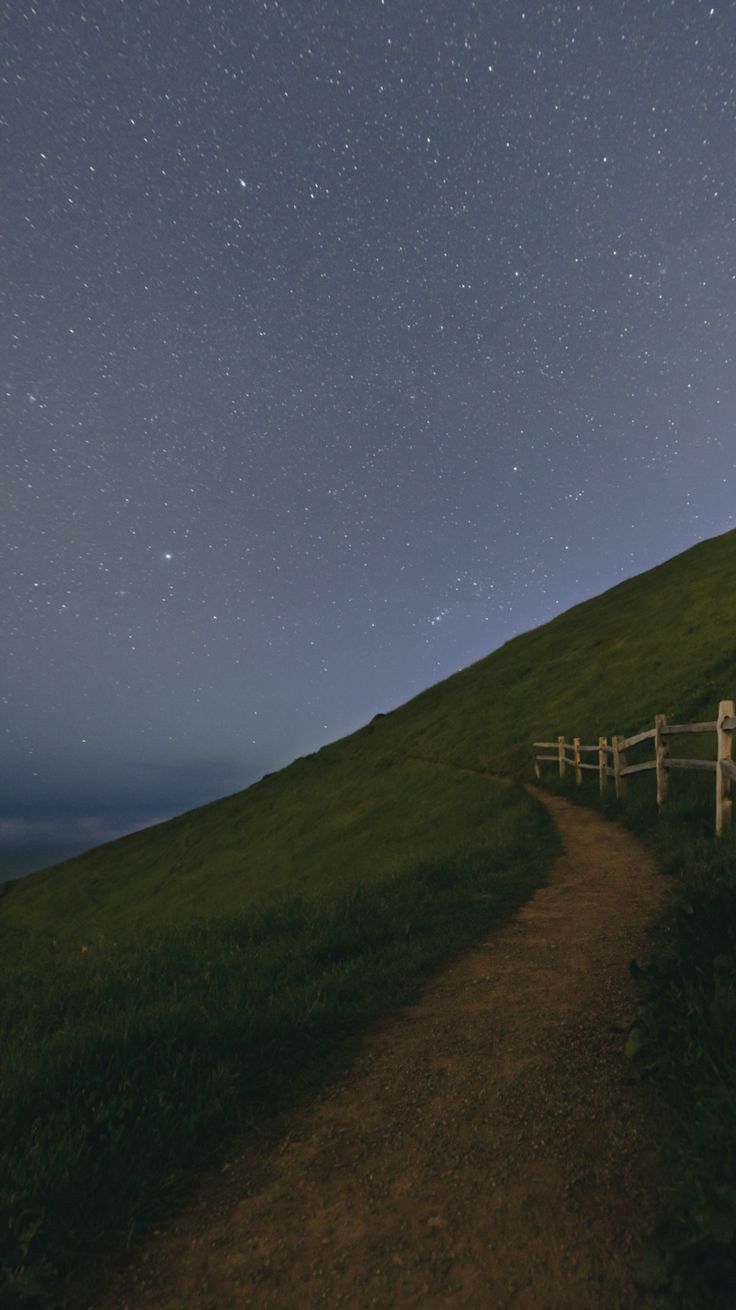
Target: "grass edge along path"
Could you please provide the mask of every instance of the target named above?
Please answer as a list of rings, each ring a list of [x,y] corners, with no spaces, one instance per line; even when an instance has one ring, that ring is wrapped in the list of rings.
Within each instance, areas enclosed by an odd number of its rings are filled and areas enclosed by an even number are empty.
[[[618,802],[611,788],[600,798],[595,780],[585,778],[578,788],[569,777],[562,781],[551,772],[541,781],[544,788],[615,819],[641,839],[670,883],[664,907],[650,925],[647,959],[630,964],[638,988],[639,1008],[626,1046],[635,1071],[657,1089],[662,1109],[658,1147],[664,1186],[660,1220],[653,1231],[641,1273],[643,1286],[659,1291],[665,1304],[681,1310],[732,1310],[736,1302],[736,833],[717,840],[713,835],[713,780],[702,775],[673,777],[666,810],[658,815],[652,775],[635,777],[624,801]]]
[[[194,1168],[213,1159],[239,1135],[261,1130],[273,1114],[317,1086],[351,1056],[354,1038],[392,1009],[413,999],[425,978],[504,922],[541,885],[560,847],[559,836],[545,811],[515,784],[487,779],[467,783],[487,790],[513,818],[512,831],[497,812],[498,840],[487,830],[455,855],[421,863],[384,882],[348,886],[343,892],[319,897],[282,896],[269,906],[153,929],[62,954],[49,943],[37,942],[1,981],[0,1014],[7,1041],[0,1099],[0,1150],[5,1162],[0,1189],[0,1304],[52,1306],[64,1276],[105,1244],[117,1245],[153,1224],[184,1192]]]

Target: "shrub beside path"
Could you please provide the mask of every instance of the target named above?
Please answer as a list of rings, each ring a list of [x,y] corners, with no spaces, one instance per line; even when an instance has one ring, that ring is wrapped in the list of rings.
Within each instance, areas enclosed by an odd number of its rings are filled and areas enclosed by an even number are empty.
[[[635,1000],[627,962],[645,952],[645,926],[662,899],[665,884],[640,844],[623,829],[561,798],[534,791],[559,825],[566,849],[551,871],[550,880],[499,932],[427,983],[421,999],[366,1036],[355,1062],[336,1084],[285,1118],[286,1135],[276,1147],[250,1147],[214,1178],[205,1179],[199,1201],[138,1251],[133,1265],[94,1304],[96,1310],[227,1310],[231,1307],[296,1308],[517,1307],[527,1310],[618,1310],[649,1305],[650,1297],[632,1287],[631,1272],[656,1211],[650,1092],[631,1077],[619,1026],[632,1018]]]

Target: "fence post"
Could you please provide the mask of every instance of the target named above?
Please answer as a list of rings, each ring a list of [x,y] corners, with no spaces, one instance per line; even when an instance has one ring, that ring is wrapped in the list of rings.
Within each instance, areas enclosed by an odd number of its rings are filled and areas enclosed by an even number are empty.
[[[616,798],[621,801],[626,795],[626,779],[621,776],[621,770],[626,767],[626,754],[621,744],[625,739],[621,734],[612,736],[613,760],[613,764],[615,775]]]
[[[598,760],[599,774],[599,790],[602,795],[607,788],[608,776],[607,772],[608,764],[608,753],[607,749],[608,743],[607,737],[603,736],[599,736],[599,756]]]
[[[656,773],[656,792],[658,809],[662,807],[666,801],[669,787],[669,773],[666,767],[666,762],[669,752],[668,739],[662,735],[662,728],[667,724],[667,716],[663,714],[655,715],[655,731],[654,742]]]
[[[581,762],[580,741],[580,737],[573,737],[573,743],[575,776],[576,784],[580,785],[582,781],[582,771],[580,766]]]
[[[541,772],[538,760],[535,755],[534,760],[534,771],[537,782],[541,781]]]
[[[715,830],[716,836],[720,836],[730,829],[732,816],[732,781],[722,770],[722,761],[731,761],[733,748],[733,733],[722,728],[723,719],[736,716],[736,708],[733,700],[720,701],[718,713],[717,730],[718,752],[716,774],[716,815]]]
[[[559,776],[563,779],[565,772],[565,765],[566,761],[565,754],[565,737],[561,734],[558,739]]]

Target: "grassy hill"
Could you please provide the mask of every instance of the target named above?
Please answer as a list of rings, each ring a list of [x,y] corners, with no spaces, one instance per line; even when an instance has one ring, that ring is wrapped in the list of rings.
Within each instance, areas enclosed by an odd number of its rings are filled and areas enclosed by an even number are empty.
[[[423,977],[495,927],[540,885],[560,845],[549,820],[518,784],[531,773],[531,740],[563,733],[587,737],[644,727],[658,711],[679,718],[714,718],[719,698],[736,693],[736,625],[730,591],[736,563],[736,532],[708,541],[560,616],[344,738],[237,794],[0,888],[0,1022],[6,1053],[0,1073],[0,1152],[9,1164],[0,1182],[0,1269],[17,1299],[40,1295],[102,1237],[143,1228],[170,1200],[188,1169],[230,1135],[253,1126],[348,1056],[353,1033],[411,995]]]
[[[656,711],[680,718],[713,718],[720,697],[736,690],[736,625],[732,597],[736,550],[736,531],[706,542],[507,643],[501,649],[347,737],[232,796],[94,850],[16,884],[0,902],[0,930],[7,933],[112,932],[128,924],[180,920],[194,913],[224,911],[267,902],[274,894],[296,890],[307,896],[344,885],[346,880],[381,880],[420,860],[450,853],[486,812],[490,791],[465,775],[432,772],[427,760],[522,778],[529,776],[532,739],[563,733],[596,740],[599,733],[623,732],[650,724]],[[517,794],[520,826],[527,805]]]

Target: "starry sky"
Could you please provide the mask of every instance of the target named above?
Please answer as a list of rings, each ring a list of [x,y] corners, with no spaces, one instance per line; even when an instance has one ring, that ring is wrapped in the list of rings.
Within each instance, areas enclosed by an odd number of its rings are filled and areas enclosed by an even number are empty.
[[[3,242],[0,263],[3,400],[0,506],[3,636],[0,843],[12,873],[18,849],[83,848],[230,792],[357,726],[560,611],[734,524],[736,377],[736,7],[685,0],[10,0],[0,18]]]

